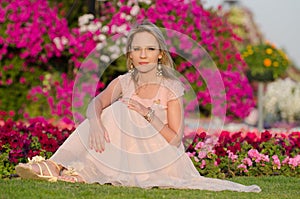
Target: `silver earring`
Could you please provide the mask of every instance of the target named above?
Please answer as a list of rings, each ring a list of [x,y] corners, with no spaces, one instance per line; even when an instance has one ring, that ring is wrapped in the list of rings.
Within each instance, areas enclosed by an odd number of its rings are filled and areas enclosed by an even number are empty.
[[[162,69],[161,60],[159,59],[157,67],[157,71],[156,75],[158,76],[162,76]]]

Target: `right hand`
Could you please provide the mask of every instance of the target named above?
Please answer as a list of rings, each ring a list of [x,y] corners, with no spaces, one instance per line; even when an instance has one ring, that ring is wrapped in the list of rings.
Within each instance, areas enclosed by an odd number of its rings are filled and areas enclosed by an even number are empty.
[[[110,141],[109,136],[107,132],[107,131],[102,123],[102,122],[97,119],[89,119],[89,125],[90,123],[89,132],[89,144],[91,149],[101,153],[105,150],[105,140],[108,144]]]

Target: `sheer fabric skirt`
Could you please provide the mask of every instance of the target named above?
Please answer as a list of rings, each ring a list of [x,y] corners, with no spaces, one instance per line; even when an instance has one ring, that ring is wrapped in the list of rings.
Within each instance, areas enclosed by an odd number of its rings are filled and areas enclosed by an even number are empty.
[[[248,192],[261,192],[260,188],[257,185],[247,186],[225,180],[202,177],[198,172],[190,159],[185,153],[183,145],[176,147],[169,144],[165,140],[144,118],[134,111],[128,109],[126,105],[119,101],[104,110],[102,114],[102,121],[108,132],[111,142],[105,144],[105,151],[100,154],[89,148],[89,124],[88,120],[83,121],[64,143],[50,159],[66,167],[71,167],[83,177],[87,183],[97,183],[104,184],[109,183],[113,185],[142,187],[143,188],[159,187],[164,188],[193,189],[221,191],[222,190],[228,190]]]

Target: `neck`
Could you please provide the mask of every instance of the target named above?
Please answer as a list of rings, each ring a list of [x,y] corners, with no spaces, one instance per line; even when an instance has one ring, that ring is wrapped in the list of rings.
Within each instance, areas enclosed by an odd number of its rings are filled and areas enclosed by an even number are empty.
[[[137,81],[141,84],[154,83],[158,83],[160,81],[161,77],[158,77],[156,74],[156,70],[153,70],[146,73],[143,73],[139,72],[138,77],[139,75],[139,80]]]

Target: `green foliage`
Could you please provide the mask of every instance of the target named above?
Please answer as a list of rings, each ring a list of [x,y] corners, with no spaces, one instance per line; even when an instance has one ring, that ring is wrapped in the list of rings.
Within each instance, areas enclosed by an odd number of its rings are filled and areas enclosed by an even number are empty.
[[[286,55],[282,50],[277,48],[273,45],[269,43],[264,43],[254,46],[248,45],[246,49],[242,50],[242,55],[245,61],[248,65],[249,69],[247,74],[250,80],[265,81],[272,81],[278,78],[284,74],[286,70],[290,63]]]
[[[11,149],[10,150],[9,144],[6,144],[2,146],[2,150],[0,152],[0,179],[3,178],[5,178],[9,176],[14,173],[15,173],[14,167],[16,166],[10,162],[9,157],[9,153]]]

